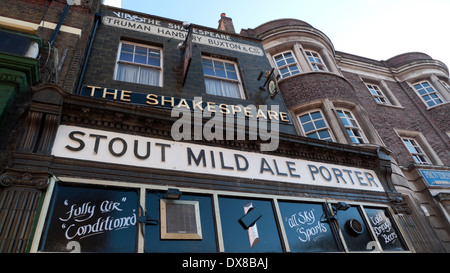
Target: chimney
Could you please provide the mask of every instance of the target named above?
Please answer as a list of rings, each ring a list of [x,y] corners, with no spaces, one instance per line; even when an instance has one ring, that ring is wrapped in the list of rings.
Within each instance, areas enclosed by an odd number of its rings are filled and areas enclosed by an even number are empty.
[[[235,33],[235,31],[232,20],[232,19],[228,17],[227,18],[225,13],[222,13],[221,15],[221,19],[218,21],[219,23],[218,29],[221,30],[228,32]]]

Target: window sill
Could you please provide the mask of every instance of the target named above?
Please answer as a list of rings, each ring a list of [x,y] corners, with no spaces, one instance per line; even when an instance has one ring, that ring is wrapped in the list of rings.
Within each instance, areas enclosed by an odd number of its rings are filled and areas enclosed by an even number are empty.
[[[393,108],[400,109],[404,110],[406,108],[400,105],[385,104],[377,103],[377,105],[387,107]]]
[[[340,74],[328,71],[305,71],[297,74],[288,76],[284,78],[280,78],[278,81],[278,83],[280,83],[284,81],[295,77],[299,77],[312,74],[322,74],[333,75],[341,78],[347,81],[348,81],[346,78],[341,75]]]
[[[135,88],[141,90],[141,88],[145,88],[143,89],[150,88],[163,88],[163,86],[159,85],[151,85],[134,82],[123,81],[115,79],[111,80],[118,85],[135,85],[129,89]]]
[[[426,110],[430,110],[441,106],[450,104],[450,102],[444,102],[442,103],[434,106],[428,107],[427,106]]]

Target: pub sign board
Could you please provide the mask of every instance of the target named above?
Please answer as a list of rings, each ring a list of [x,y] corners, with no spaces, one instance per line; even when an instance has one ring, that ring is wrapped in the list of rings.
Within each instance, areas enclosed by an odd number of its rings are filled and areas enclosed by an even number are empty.
[[[52,155],[59,157],[147,168],[195,173],[261,180],[351,189],[383,192],[384,188],[374,170],[311,161],[307,160],[239,150],[202,145],[186,142],[168,140],[80,127],[60,124],[52,150]]]
[[[429,170],[419,169],[420,172],[429,186],[444,187],[450,187],[450,171],[440,170]]]
[[[41,244],[40,251],[45,252],[96,252],[101,253],[116,252],[122,253],[136,251],[138,211],[138,194],[136,190],[127,189],[83,187],[65,184],[56,183]]]

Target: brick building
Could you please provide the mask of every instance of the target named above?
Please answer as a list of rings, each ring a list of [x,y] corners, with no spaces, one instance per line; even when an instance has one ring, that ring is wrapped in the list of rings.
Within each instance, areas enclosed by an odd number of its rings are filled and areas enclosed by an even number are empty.
[[[369,252],[448,252],[448,175],[449,169],[448,68],[424,53],[407,53],[382,62],[336,51],[326,35],[303,21],[282,18],[236,34],[230,17],[221,14],[217,30],[166,18],[102,5],[97,1],[66,3],[66,1],[5,1],[0,8],[0,32],[6,37],[19,36],[37,44],[38,54],[25,56],[2,48],[0,56],[22,60],[38,72],[25,74],[29,83],[22,89],[3,88],[12,97],[4,102],[2,136],[0,193],[2,252]],[[11,62],[1,61],[0,68],[12,70]]]
[[[381,62],[335,50],[332,43],[325,34],[302,21],[286,19],[268,22],[254,29],[248,29],[241,32],[261,39],[273,67],[277,67],[283,78],[279,82],[281,93],[299,134],[351,145],[387,148],[391,161],[392,173],[390,178],[396,190],[402,194],[401,204],[396,213],[417,251],[448,251],[449,235],[449,162],[450,104],[449,71],[445,64],[423,53],[415,52],[402,54]],[[327,121],[321,128],[310,128],[307,117],[313,114]],[[316,132],[327,132],[323,137]],[[286,58],[290,58],[290,62],[283,62]],[[410,226],[413,221],[416,225]]]

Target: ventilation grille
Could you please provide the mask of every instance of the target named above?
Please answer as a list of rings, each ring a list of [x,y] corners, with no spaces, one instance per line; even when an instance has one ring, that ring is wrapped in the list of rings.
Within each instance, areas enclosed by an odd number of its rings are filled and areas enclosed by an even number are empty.
[[[170,203],[166,204],[167,214],[167,233],[197,233],[197,227],[195,211],[195,205],[183,204]]]

